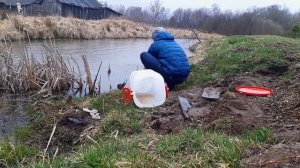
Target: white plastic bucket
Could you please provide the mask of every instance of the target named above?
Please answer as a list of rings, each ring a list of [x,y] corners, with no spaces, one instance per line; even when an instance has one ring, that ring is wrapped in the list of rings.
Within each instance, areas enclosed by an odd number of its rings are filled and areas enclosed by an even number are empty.
[[[126,94],[130,94],[131,95],[134,102],[138,107],[143,108],[147,108],[154,107],[162,105],[165,101],[167,96],[168,90],[164,82],[164,80],[162,76],[158,73],[152,70],[138,70],[140,71],[135,71],[131,73],[130,78],[130,89],[128,88],[124,88],[123,91],[123,100],[128,103],[130,102],[130,98],[126,101],[125,101],[124,96],[126,99]]]

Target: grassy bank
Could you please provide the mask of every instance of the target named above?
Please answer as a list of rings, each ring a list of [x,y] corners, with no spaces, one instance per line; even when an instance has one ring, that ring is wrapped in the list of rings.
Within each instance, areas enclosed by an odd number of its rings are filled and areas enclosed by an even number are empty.
[[[28,145],[24,146],[25,139],[19,142],[18,146],[3,142],[0,146],[0,156],[5,159],[0,160],[0,165],[14,167],[18,166],[37,167],[241,167],[241,161],[246,151],[250,147],[276,143],[269,128],[260,128],[237,135],[232,135],[210,129],[206,129],[200,126],[189,128],[176,134],[160,135],[143,123],[144,118],[157,109],[144,110],[138,108],[131,104],[124,104],[120,97],[120,92],[116,91],[96,98],[86,98],[73,101],[73,105],[66,104],[62,101],[54,101],[48,102],[46,107],[39,103],[32,107],[32,118],[41,123],[32,127],[33,134],[45,136],[48,141],[53,125],[50,124],[59,118],[60,114],[74,106],[82,108],[87,107],[97,109],[102,117],[101,121],[95,127],[94,133],[87,137],[85,142],[74,148],[76,152],[66,153],[57,156],[53,151],[46,155],[46,159],[43,161],[41,155],[43,149],[33,150]],[[203,55],[195,54],[199,57],[205,57],[202,61],[192,66],[192,74],[188,81],[177,89],[182,90],[197,86],[203,86],[212,83],[217,83],[228,77],[245,72],[269,73],[285,67],[290,64],[289,59],[300,60],[300,41],[288,38],[273,36],[233,36],[217,39],[207,46]],[[60,125],[54,135],[54,141],[50,144],[54,147],[58,146],[57,139],[65,140],[69,138],[66,134],[61,134],[67,130],[59,130]],[[283,80],[288,80],[292,72],[288,70],[281,75]],[[26,128],[18,133],[19,137],[28,137]],[[51,125],[45,126],[46,122]],[[45,132],[40,129],[47,129]]]
[[[116,39],[139,38],[150,38],[153,27],[140,23],[136,23],[131,21],[118,18],[94,21],[95,20],[83,20],[74,18],[54,17],[30,17],[14,16],[10,16],[6,19],[0,21],[0,41],[7,40],[5,41],[14,40],[25,39],[29,37],[31,39],[61,38],[74,39]],[[191,31],[179,29],[167,29],[172,33],[178,38],[195,38],[193,33]],[[203,33],[199,33],[198,36],[203,40],[211,38],[218,35],[209,34]]]
[[[205,49],[201,48],[205,51],[197,51],[203,53],[200,55],[196,55],[196,57],[201,57],[197,60],[203,60],[202,62],[192,65],[192,74],[186,85],[205,85],[213,82],[222,80],[227,77],[231,76],[238,73],[247,72],[266,72],[276,68],[279,69],[289,65],[286,55],[290,53],[298,53],[299,57],[300,47],[300,40],[297,40],[289,38],[274,36],[233,36],[229,37],[226,37],[216,40]]]

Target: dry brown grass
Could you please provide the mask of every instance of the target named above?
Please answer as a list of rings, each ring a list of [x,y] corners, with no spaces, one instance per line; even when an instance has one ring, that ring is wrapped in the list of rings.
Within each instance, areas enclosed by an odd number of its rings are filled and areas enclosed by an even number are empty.
[[[112,39],[143,38],[150,38],[153,27],[145,24],[133,22],[131,21],[119,18],[114,18],[102,20],[83,20],[74,18],[54,17],[50,16],[46,17],[33,17],[13,16],[9,16],[9,18],[2,21],[0,21],[0,40],[15,40],[27,38],[34,39],[59,38],[82,39],[101,39],[105,38]],[[193,32],[188,30],[178,29],[166,29],[174,34],[176,38],[195,38]],[[202,33],[198,33],[199,37],[204,40],[210,39],[216,37],[220,36],[215,34]]]
[[[44,95],[48,94],[50,95],[54,92],[65,90],[69,87],[74,78],[74,74],[70,70],[61,56],[47,44],[42,44],[46,51],[46,56],[40,61],[36,60],[34,57],[29,55],[24,47],[19,59],[12,59],[11,45],[7,44],[1,43],[0,48],[0,85],[1,89],[10,91],[14,93],[29,91],[35,90]]]

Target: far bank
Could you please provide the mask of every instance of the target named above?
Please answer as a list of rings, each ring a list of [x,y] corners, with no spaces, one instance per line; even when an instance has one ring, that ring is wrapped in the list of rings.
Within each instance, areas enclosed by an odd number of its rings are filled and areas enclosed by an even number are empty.
[[[29,39],[33,40],[38,39],[47,39],[51,38],[62,39],[84,39],[88,40],[97,39],[119,39],[142,38],[150,38],[153,27],[148,25],[127,20],[118,18],[114,18],[101,20],[85,20],[68,17],[69,18],[48,16],[49,17],[30,17],[18,16],[12,15],[14,16],[7,16],[2,20],[0,22],[0,41],[13,41],[23,39]],[[167,30],[174,34],[176,38],[182,38],[187,39],[196,38],[194,33],[190,30],[178,29],[167,28]],[[220,35],[197,32],[198,36],[201,40],[207,40]]]

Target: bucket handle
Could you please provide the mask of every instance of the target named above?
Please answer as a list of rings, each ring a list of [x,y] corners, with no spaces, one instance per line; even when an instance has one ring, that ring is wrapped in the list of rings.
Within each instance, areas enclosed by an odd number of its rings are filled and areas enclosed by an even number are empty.
[[[167,85],[168,84],[165,84],[165,88],[166,98],[170,97],[169,96],[169,89]]]
[[[122,91],[122,98],[125,103],[131,103],[133,98],[132,94],[132,90],[129,88],[123,88]]]

